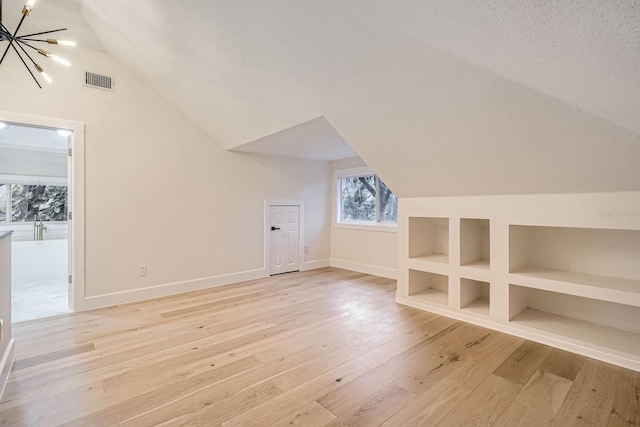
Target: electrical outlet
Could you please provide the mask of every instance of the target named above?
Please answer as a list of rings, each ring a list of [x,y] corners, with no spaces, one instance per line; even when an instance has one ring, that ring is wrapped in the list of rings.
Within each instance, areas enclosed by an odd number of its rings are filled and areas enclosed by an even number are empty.
[[[310,251],[310,247],[311,246],[307,245],[305,247],[305,253],[307,253],[307,255]]]
[[[444,249],[444,245],[441,244],[439,248],[439,252],[440,254],[444,254],[445,253]]]
[[[147,266],[145,265],[139,265],[138,268],[138,275],[141,276],[146,276],[147,274]]]

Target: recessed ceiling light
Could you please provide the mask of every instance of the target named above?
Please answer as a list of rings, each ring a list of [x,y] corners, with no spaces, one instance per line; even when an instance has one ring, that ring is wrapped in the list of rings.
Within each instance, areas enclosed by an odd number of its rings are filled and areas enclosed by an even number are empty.
[[[3,122],[0,122],[0,130],[7,128],[9,126],[5,123]]]
[[[63,137],[67,137],[71,135],[73,133],[69,130],[63,129],[59,129],[55,132],[57,132],[57,134]]]

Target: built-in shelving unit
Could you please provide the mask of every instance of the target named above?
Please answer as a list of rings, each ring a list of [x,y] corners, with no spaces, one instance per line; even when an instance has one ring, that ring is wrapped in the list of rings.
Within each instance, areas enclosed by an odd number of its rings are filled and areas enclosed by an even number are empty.
[[[640,192],[599,194],[469,197],[418,199],[402,199],[399,222],[399,274],[397,302],[481,325],[640,371]]]

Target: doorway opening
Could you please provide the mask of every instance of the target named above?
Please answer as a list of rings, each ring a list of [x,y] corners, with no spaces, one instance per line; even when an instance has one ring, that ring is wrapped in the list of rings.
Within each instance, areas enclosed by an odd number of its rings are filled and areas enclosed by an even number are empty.
[[[12,323],[59,314],[82,309],[84,298],[84,124],[73,121],[10,112],[0,111],[0,231],[12,231],[12,308],[11,319]]]
[[[69,228],[67,224],[69,184],[67,157],[72,131],[43,128],[2,122],[0,136],[0,228],[12,230],[12,322],[20,322],[70,312],[68,289],[69,275]]]
[[[265,223],[266,227],[265,244],[265,264],[268,274],[273,275],[300,271],[302,263],[303,250],[302,245],[304,238],[304,203],[297,201],[271,201],[265,203]]]

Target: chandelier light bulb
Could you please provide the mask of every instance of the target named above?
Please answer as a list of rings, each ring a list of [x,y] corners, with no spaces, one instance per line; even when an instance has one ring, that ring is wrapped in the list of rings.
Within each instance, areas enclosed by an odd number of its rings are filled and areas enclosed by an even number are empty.
[[[56,55],[51,54],[50,57],[52,59],[56,62],[62,65],[69,67],[71,66],[71,63],[67,60]]]
[[[35,3],[35,0],[27,0],[23,8],[22,13],[25,17],[30,15],[31,12]]]
[[[77,43],[75,41],[67,40],[47,39],[46,38],[47,43],[51,44],[55,44],[63,46],[69,46],[73,47],[77,46]]]
[[[52,83],[52,79],[48,75],[43,69],[41,66],[36,64],[35,67],[45,81],[50,84]]]

